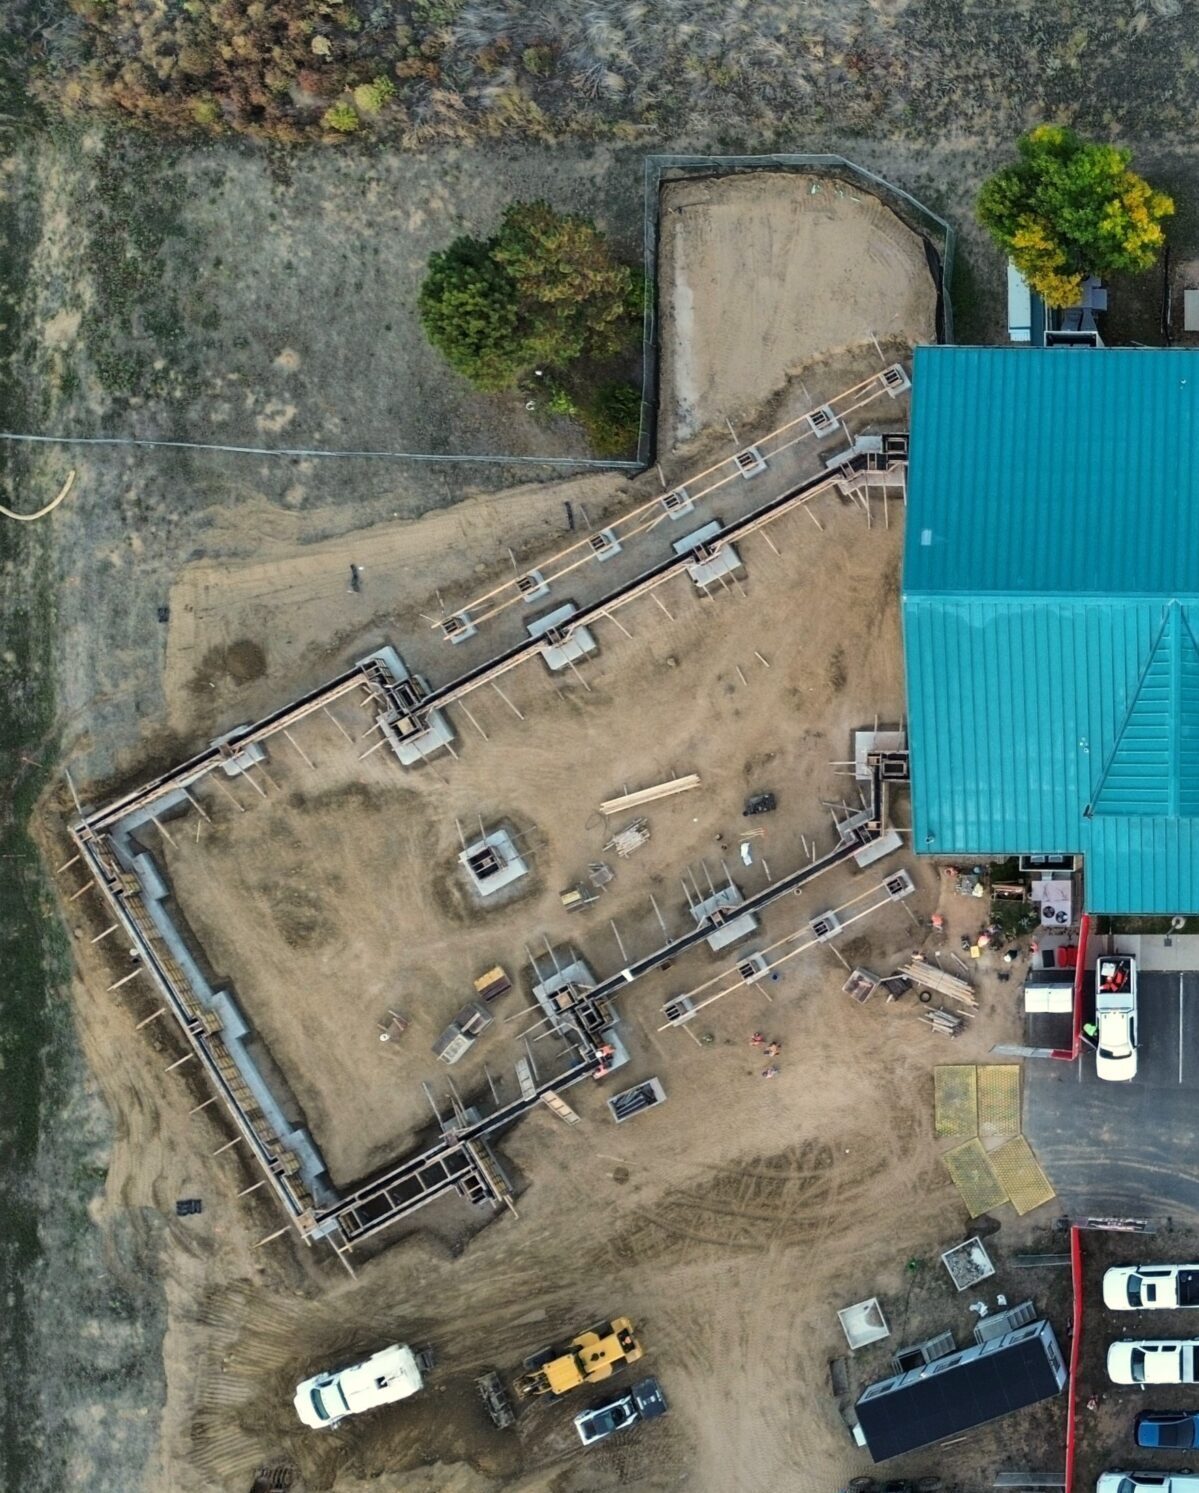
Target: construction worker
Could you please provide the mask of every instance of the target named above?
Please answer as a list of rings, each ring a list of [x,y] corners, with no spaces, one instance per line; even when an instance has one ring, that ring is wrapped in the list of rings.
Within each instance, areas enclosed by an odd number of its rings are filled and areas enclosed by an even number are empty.
[[[781,1051],[781,1044],[777,1041],[771,1041],[764,1049],[764,1055],[772,1058],[778,1056]]]
[[[764,1035],[760,1032],[754,1032],[751,1036],[749,1040],[751,1047],[761,1047],[765,1041]]]
[[[761,1071],[761,1076],[766,1079],[773,1079],[779,1074],[779,1067],[772,1065]]]

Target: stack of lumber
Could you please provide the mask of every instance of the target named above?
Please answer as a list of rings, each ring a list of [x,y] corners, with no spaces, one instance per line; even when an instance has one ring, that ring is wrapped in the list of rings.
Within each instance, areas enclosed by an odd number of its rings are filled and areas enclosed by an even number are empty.
[[[920,1012],[920,1020],[929,1025],[936,1031],[951,1038],[955,1038],[965,1025],[965,1019],[961,1015],[941,1009],[939,1010],[928,1010]]]
[[[941,995],[948,997],[969,1008],[976,1010],[978,1003],[969,982],[946,972],[938,965],[927,960],[921,955],[915,953],[900,971],[914,982]]]
[[[626,793],[619,796],[602,802],[599,807],[601,813],[606,816],[635,808],[686,791],[699,788],[701,781],[697,774],[689,774],[649,788]]]
[[[622,858],[626,858],[648,841],[650,834],[646,819],[640,818],[618,833],[602,847],[607,851],[613,851]]]

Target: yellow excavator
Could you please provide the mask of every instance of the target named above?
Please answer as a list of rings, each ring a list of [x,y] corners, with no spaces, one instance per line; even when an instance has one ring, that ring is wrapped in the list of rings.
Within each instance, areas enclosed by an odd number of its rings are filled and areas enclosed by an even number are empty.
[[[635,1334],[632,1319],[622,1317],[597,1324],[575,1336],[566,1347],[551,1346],[523,1361],[525,1370],[516,1383],[517,1393],[524,1397],[544,1395],[560,1396],[577,1387],[606,1379],[626,1365],[636,1362],[643,1356],[643,1350]]]

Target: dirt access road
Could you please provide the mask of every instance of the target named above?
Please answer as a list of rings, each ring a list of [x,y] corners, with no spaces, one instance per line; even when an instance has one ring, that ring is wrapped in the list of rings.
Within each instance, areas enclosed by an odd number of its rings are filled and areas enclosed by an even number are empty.
[[[139,1217],[154,1234],[171,1319],[164,1348],[167,1388],[157,1462],[144,1486],[244,1493],[254,1466],[280,1456],[296,1463],[309,1489],[579,1489],[686,1486],[716,1490],[829,1486],[860,1466],[826,1391],[826,1359],[841,1346],[831,1305],[882,1291],[905,1341],[928,1319],[905,1281],[904,1261],[955,1241],[964,1221],[931,1139],[931,1068],[945,1048],[902,1003],[847,1010],[841,966],[818,952],[793,961],[771,1007],[732,996],[712,1009],[710,1045],[656,1030],[661,993],[647,982],[626,1005],[634,1076],[658,1071],[672,1097],[661,1111],[617,1132],[605,1118],[602,1089],[576,1091],[578,1128],[538,1113],[506,1138],[503,1149],[522,1185],[519,1221],[505,1217],[469,1239],[458,1216],[422,1218],[428,1232],[381,1253],[352,1284],[327,1257],[251,1243],[278,1226],[262,1196],[234,1197],[251,1180],[221,1147],[227,1137],[182,1078],[163,1076],[176,1048],[160,1023],[134,1035],[135,1011],[102,995],[120,951],[83,957],[77,1005],[85,1050],[119,1125],[102,1214]],[[786,688],[815,692],[793,708],[797,731],[784,762],[799,802],[821,785],[850,725],[902,709],[896,593],[899,528],[864,530],[860,512],[832,510],[823,536],[813,527],[803,583],[764,601],[755,580],[746,603],[779,607],[770,646],[787,654]],[[377,635],[373,612],[355,638],[341,589],[328,582],[276,644],[270,623],[289,609],[289,592],[230,583],[230,610],[223,618],[216,567],[205,570],[203,618],[188,618],[190,660],[169,686],[174,726],[189,738],[278,700]],[[585,1455],[574,1440],[567,1407],[535,1407],[507,1439],[487,1429],[470,1378],[490,1363],[508,1370],[543,1341],[617,1309],[642,1323],[649,1370],[661,1373],[674,1413],[642,1436]],[[381,1415],[323,1438],[298,1434],[288,1398],[301,1374],[397,1337],[436,1344],[441,1361],[428,1394],[403,1414]],[[417,562],[395,544],[389,581],[406,608],[435,610],[434,587],[469,580],[473,558],[455,546],[437,563],[415,527]],[[737,697],[725,693],[737,631],[716,660],[680,648],[678,673],[731,742]],[[892,908],[844,945],[849,960],[887,965],[918,939],[905,910]],[[954,1058],[978,1057],[1011,1029],[1013,1016],[998,986]],[[651,762],[650,740],[616,674],[602,685],[637,767]],[[719,829],[732,836],[740,749],[695,843]],[[749,1033],[763,1026],[784,1045],[778,1078],[766,1082]],[[527,504],[528,539],[573,489],[564,485]],[[494,566],[507,526],[486,535],[478,507],[467,521]],[[855,895],[863,881],[848,877],[819,888],[820,907]],[[846,364],[804,369],[805,382],[843,388],[847,368]],[[176,1219],[172,1201],[187,1194],[207,1199],[199,1218]],[[795,907],[773,909],[766,937],[797,927]],[[633,688],[649,696],[648,657],[628,667]],[[915,866],[925,914],[936,896],[929,872]],[[624,777],[622,734],[614,731],[612,777]],[[92,914],[72,903],[81,947]],[[236,667],[199,669],[211,649]],[[683,737],[701,718],[675,706]],[[800,919],[819,909],[814,895],[801,898]],[[777,417],[765,411],[750,429],[767,430]],[[995,1437],[981,1441],[983,1459],[998,1454]],[[935,1290],[927,1313],[949,1310]],[[845,607],[846,586],[865,604]],[[514,771],[509,793],[527,792]]]

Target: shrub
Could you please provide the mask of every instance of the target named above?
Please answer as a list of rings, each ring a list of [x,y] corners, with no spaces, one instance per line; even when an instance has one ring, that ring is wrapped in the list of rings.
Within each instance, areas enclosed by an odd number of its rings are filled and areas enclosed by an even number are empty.
[[[639,430],[641,407],[641,394],[635,386],[626,382],[608,382],[601,385],[579,412],[593,449],[598,455],[612,457],[630,456],[635,454]]]
[[[354,101],[360,111],[366,114],[376,114],[395,96],[396,90],[394,83],[387,76],[378,76],[371,81],[357,86],[353,93]]]
[[[339,101],[326,110],[322,116],[321,123],[326,129],[345,134],[352,133],[360,128],[361,120],[353,105],[344,101]]]
[[[1075,303],[1086,275],[1145,270],[1152,266],[1165,239],[1160,221],[1174,212],[1174,202],[1130,169],[1130,152],[1111,146],[1084,142],[1068,128],[1043,124],[1018,140],[1018,160],[999,171],[982,185],[977,202],[977,216],[1031,287],[1053,307]]]
[[[548,76],[554,72],[555,58],[553,48],[545,44],[534,44],[524,49],[521,55],[522,64],[529,73],[535,76]]]

